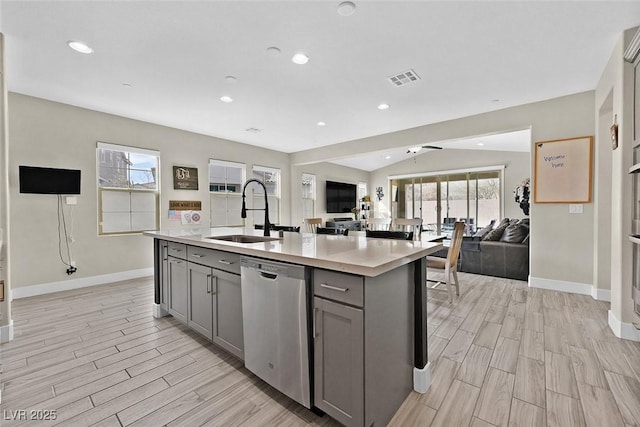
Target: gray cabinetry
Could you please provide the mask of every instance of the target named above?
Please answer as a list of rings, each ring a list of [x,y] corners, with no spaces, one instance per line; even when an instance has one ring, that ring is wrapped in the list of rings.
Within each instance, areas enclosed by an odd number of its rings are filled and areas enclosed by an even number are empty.
[[[364,354],[363,331],[363,310],[334,302],[314,297],[314,340],[315,406],[345,425],[362,425],[364,413]]]
[[[243,323],[242,314],[241,281],[239,275],[229,273],[213,269],[213,283],[214,287],[213,304],[213,342],[243,360]]]
[[[213,279],[212,268],[190,262],[188,264],[188,314],[187,325],[211,340],[213,336],[213,289]]]
[[[160,292],[166,292],[167,311],[176,318],[232,354],[243,360],[243,329],[240,272],[240,258],[238,254],[170,242],[160,251],[163,258],[161,265],[162,275],[167,279],[161,281]],[[168,253],[164,262],[164,249]]]
[[[314,405],[347,426],[386,425],[411,391],[413,382],[413,338],[411,329],[407,329],[405,325],[413,323],[413,289],[411,285],[414,274],[413,267],[406,265],[375,277],[367,277],[316,268],[313,273],[314,345]]]
[[[168,287],[168,312],[177,319],[183,323],[187,323],[188,301],[187,296],[188,292],[187,287],[187,261],[176,257],[168,256],[167,270]]]

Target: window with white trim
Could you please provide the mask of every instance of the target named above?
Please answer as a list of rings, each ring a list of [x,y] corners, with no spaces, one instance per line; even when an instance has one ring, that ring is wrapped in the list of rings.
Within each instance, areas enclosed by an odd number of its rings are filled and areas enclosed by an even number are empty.
[[[246,165],[242,163],[211,159],[209,163],[210,218],[212,227],[221,226],[241,226],[243,223],[241,216],[241,207],[242,201],[241,196],[243,184],[246,178]]]
[[[302,218],[310,218],[315,217],[316,191],[316,176],[312,174],[302,173],[301,186],[302,212]]]
[[[252,178],[258,179],[265,184],[267,191],[267,198],[269,206],[269,219],[271,224],[279,224],[280,220],[280,179],[281,173],[280,169],[273,168],[254,165],[252,169]],[[253,195],[252,200],[254,209],[264,209],[264,193],[262,187],[254,183],[247,186],[247,191],[251,190]],[[264,211],[251,211],[253,214],[253,224],[264,224]]]
[[[159,151],[97,142],[97,159],[98,211],[98,235],[127,234],[158,229],[159,219],[158,215],[159,191],[158,179],[159,163]]]

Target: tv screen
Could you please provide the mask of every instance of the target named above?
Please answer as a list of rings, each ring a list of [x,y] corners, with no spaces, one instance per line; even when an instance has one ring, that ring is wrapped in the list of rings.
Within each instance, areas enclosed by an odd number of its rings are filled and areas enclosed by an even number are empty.
[[[357,206],[357,186],[354,184],[343,183],[330,181],[326,181],[326,205],[327,213],[350,213],[353,208]]]
[[[19,168],[19,183],[20,193],[45,194],[80,194],[81,171],[79,170],[50,168],[27,166],[20,165]]]

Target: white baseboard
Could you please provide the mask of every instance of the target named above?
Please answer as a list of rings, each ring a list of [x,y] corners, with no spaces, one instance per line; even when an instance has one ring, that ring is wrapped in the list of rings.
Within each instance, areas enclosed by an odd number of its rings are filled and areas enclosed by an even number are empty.
[[[154,274],[153,268],[143,268],[145,269],[132,270],[108,274],[48,283],[15,288],[12,289],[11,298],[17,299],[62,291],[69,290],[98,285],[108,283],[150,276]]]
[[[592,291],[591,295],[593,299],[602,301],[611,302],[611,290],[605,289],[599,289],[592,286]]]
[[[430,362],[427,362],[424,368],[421,369],[414,367],[413,372],[413,383],[414,391],[423,394],[427,392],[431,384]]]
[[[590,284],[564,281],[529,276],[528,281],[528,286],[538,288],[586,295],[590,295],[593,299],[605,301],[611,301],[611,290],[599,289]]]
[[[3,343],[8,342],[12,340],[14,335],[13,322],[13,320],[10,320],[10,324],[3,326],[0,327],[0,343]]]
[[[628,340],[640,342],[640,330],[636,329],[633,324],[621,322],[613,313],[610,309],[608,312],[608,322],[611,329],[617,337]]]

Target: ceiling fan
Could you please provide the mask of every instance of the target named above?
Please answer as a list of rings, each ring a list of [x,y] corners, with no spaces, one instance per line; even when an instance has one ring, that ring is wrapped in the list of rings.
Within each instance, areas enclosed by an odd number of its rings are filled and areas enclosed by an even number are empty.
[[[414,154],[418,153],[420,150],[425,149],[431,149],[440,150],[444,147],[442,147],[431,145],[422,145],[424,146],[419,146],[411,147],[407,150],[407,154],[413,153]]]

